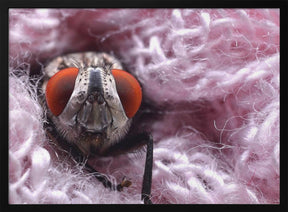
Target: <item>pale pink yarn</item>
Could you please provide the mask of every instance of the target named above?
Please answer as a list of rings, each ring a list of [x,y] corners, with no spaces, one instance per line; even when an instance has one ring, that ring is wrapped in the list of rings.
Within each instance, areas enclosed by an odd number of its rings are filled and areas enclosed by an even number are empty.
[[[152,197],[154,203],[224,204],[228,203],[259,204],[271,204],[279,203],[279,71],[279,10],[275,9],[108,9],[9,9],[10,68],[9,87],[9,203],[51,203],[55,204],[84,203],[141,203],[140,196],[145,152],[131,153],[116,157],[96,158],[92,161],[97,169],[103,172],[113,181],[119,182],[124,175],[134,183],[122,192],[110,191],[88,173],[84,172],[80,166],[70,167],[68,161],[59,161],[52,153],[42,125],[45,117],[36,97],[36,89],[28,80],[29,71],[41,73],[41,67],[49,60],[63,53],[85,51],[103,51],[114,54],[122,61],[126,68],[136,76],[143,86],[145,100],[156,107],[161,107],[161,118],[156,118],[151,122],[152,134],[155,140]]]

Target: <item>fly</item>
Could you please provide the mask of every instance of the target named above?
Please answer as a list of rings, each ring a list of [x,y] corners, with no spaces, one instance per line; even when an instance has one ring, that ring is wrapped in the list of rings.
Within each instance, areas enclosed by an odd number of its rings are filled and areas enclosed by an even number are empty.
[[[83,158],[93,157],[93,155],[107,156],[121,154],[146,145],[146,158],[143,179],[141,197],[145,204],[151,204],[150,196],[151,192],[153,157],[153,140],[151,135],[145,132],[131,136],[128,133],[133,117],[139,109],[142,99],[142,91],[139,82],[130,74],[123,70],[122,66],[118,60],[112,56],[105,53],[86,52],[84,53],[74,53],[58,57],[51,61],[45,68],[44,78],[42,86],[43,105],[47,112],[48,124],[46,131],[49,137],[56,142],[62,141],[71,148],[74,149],[73,155],[79,162],[84,161]],[[120,184],[114,185],[102,174],[93,169],[87,162],[85,166],[88,171],[95,173],[95,177],[102,182],[104,186],[113,189],[120,191],[125,187],[130,186],[131,182],[124,178]]]

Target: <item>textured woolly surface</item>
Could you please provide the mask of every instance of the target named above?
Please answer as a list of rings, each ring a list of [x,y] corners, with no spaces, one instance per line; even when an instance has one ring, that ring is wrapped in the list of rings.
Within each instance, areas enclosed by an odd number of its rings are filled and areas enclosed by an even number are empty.
[[[145,151],[112,157],[90,159],[90,163],[98,170],[106,174],[113,182],[120,182],[124,175],[134,183],[122,192],[109,191],[90,174],[84,171],[81,166],[72,166],[69,158],[55,152],[57,148],[49,143],[43,128],[45,113],[37,101],[36,88],[28,78],[29,73],[38,74],[39,80],[45,64],[54,57],[66,53],[84,51],[102,51],[114,54],[120,59],[128,71],[137,77],[142,84],[144,96],[144,105],[139,113],[145,114],[138,118],[140,128],[150,130],[154,138],[154,153],[152,199],[153,203],[189,203],[193,204],[230,203],[256,204],[279,203],[279,9],[226,10],[218,9],[142,9],[98,9],[9,9],[10,34],[9,121],[9,203],[16,203],[141,203],[140,198],[142,178],[144,167]]]

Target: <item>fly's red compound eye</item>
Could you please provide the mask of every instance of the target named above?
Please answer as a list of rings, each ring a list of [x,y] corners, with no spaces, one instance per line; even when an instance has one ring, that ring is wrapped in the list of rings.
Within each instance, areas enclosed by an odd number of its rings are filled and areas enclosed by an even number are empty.
[[[117,91],[124,109],[126,114],[128,118],[132,118],[138,110],[140,106],[142,99],[142,93],[141,88],[139,83],[132,75],[125,71],[117,69],[113,69],[112,71],[116,84]]]
[[[71,67],[71,68],[62,69],[50,78],[47,84],[46,91],[46,101],[48,106],[52,113],[56,116],[60,115],[64,109],[72,93],[74,88],[75,82],[78,72],[78,68]]]

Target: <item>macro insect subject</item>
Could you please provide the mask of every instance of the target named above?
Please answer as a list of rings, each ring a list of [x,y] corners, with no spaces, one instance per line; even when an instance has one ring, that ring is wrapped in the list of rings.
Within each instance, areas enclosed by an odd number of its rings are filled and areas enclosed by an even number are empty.
[[[86,52],[84,53],[75,53],[69,54],[55,58],[45,67],[42,88],[42,104],[46,108],[48,121],[45,127],[48,136],[52,140],[66,148],[69,147],[71,153],[76,160],[80,162],[93,155],[108,156],[120,154],[134,150],[146,145],[146,158],[143,179],[141,197],[145,204],[152,204],[150,198],[152,178],[153,148],[153,140],[151,135],[146,132],[142,132],[135,135],[129,135],[129,129],[131,125],[132,119],[140,107],[142,99],[142,91],[139,82],[129,73],[123,70],[122,66],[118,60],[112,56],[105,53]],[[85,167],[88,171],[92,172],[97,179],[102,182],[104,186],[114,190],[122,191],[123,188],[131,185],[130,181],[124,178],[120,184],[114,185],[109,181],[105,175],[98,172],[86,162]]]

